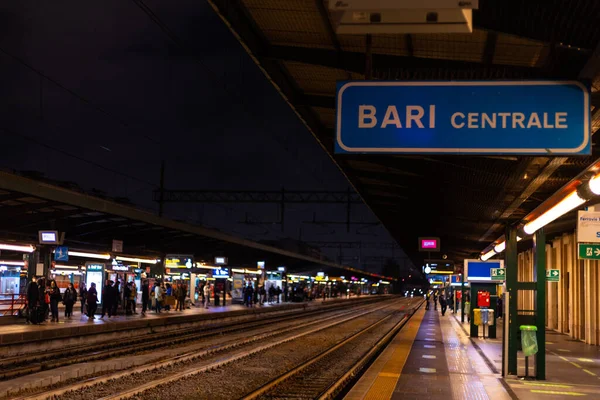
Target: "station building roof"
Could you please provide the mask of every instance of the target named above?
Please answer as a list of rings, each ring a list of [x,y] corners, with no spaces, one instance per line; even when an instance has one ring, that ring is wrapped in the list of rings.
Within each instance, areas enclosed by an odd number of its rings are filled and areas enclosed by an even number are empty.
[[[367,204],[407,253],[415,260],[418,236],[438,236],[442,238],[442,251],[454,260],[477,256],[481,250],[503,233],[505,224],[518,221],[598,158],[597,137],[593,137],[593,155],[583,157],[505,157],[369,155],[334,156],[334,98],[337,81],[365,79],[366,35],[339,35],[335,33],[326,0],[242,0],[234,2],[226,0],[209,0],[217,13],[226,23],[273,84],[344,173]],[[473,13],[474,29],[473,34],[372,34],[372,79],[391,80],[496,80],[549,79],[580,80],[592,86],[592,132],[596,132],[600,126],[600,27],[596,17],[600,12],[600,2],[593,0],[534,1],[530,0],[484,0]]]
[[[211,262],[215,256],[226,256],[231,266],[255,268],[258,261],[265,261],[266,268],[276,270],[278,266],[286,266],[289,271],[325,268],[338,274],[351,273],[371,279],[392,279],[377,274],[275,247],[237,237],[218,231],[180,221],[171,220],[117,201],[90,195],[74,188],[66,188],[40,180],[32,179],[7,172],[0,171],[0,236],[4,242],[38,243],[38,230],[57,230],[65,233],[65,245],[73,249],[87,249],[107,252],[111,249],[112,239],[123,240],[125,254],[152,256],[159,258],[165,254],[194,254],[196,258]]]

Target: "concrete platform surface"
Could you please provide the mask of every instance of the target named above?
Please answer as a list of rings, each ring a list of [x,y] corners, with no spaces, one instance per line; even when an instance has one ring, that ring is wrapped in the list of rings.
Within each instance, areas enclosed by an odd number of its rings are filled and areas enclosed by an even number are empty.
[[[518,353],[518,376],[508,377],[505,381],[510,387],[516,398],[533,400],[542,399],[562,399],[574,397],[586,397],[600,400],[600,347],[589,345],[558,332],[546,330],[546,380],[540,381],[525,377],[525,359],[522,353]],[[502,360],[503,320],[497,318],[497,339],[472,338],[472,341],[495,372],[501,374]],[[468,331],[468,322],[460,324],[460,313],[455,316],[455,323],[460,326],[465,337]],[[535,357],[529,357],[529,376],[535,376]]]
[[[98,313],[92,321],[75,309],[72,319],[61,318],[59,322],[47,322],[37,325],[26,324],[24,319],[16,319],[18,323],[0,326],[0,353],[2,347],[16,344],[36,341],[71,337],[135,329],[163,327],[167,325],[192,323],[201,321],[222,319],[239,317],[248,314],[260,314],[324,306],[346,302],[367,301],[374,298],[370,296],[362,296],[360,297],[320,300],[302,303],[277,303],[251,307],[236,304],[224,306],[211,306],[207,308],[193,306],[183,311],[163,311],[159,314],[152,312],[147,312],[145,317],[140,315],[141,308],[138,306],[138,314],[129,316],[121,315],[110,318],[106,316],[100,320]]]

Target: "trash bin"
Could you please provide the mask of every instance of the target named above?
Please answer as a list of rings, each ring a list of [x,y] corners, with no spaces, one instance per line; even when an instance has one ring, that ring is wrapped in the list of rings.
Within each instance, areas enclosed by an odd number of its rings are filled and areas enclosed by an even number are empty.
[[[521,336],[521,340],[522,348],[523,352],[526,357],[534,355],[538,352],[538,347],[537,338],[536,334],[537,328],[536,326],[528,325],[520,325]]]
[[[482,324],[481,309],[477,308],[476,308],[472,310],[474,314],[473,317],[473,321],[474,325],[479,326]]]
[[[487,324],[490,326],[491,326],[495,325],[495,321],[494,310],[492,309],[488,309],[488,320]]]
[[[488,318],[489,314],[488,313],[489,309],[481,309],[481,325],[485,325],[484,326],[488,324]]]

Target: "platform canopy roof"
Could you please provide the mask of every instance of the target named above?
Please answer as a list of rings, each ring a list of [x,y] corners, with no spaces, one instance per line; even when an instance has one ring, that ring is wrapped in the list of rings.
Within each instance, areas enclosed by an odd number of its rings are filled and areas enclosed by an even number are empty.
[[[475,256],[500,235],[506,223],[519,220],[598,158],[597,135],[593,137],[593,155],[584,157],[549,157],[352,155],[334,156],[334,100],[336,80],[365,79],[366,52],[366,35],[339,35],[335,33],[326,0],[208,0],[318,141],[331,156],[371,209],[408,254],[417,259],[417,236],[438,236],[442,238],[442,251],[453,261]],[[600,126],[600,26],[600,2],[593,0],[480,0],[479,9],[473,11],[474,29],[472,34],[378,34],[371,37],[372,79],[399,80],[473,80],[578,79],[592,86],[592,125],[594,134]]]
[[[275,270],[280,266],[285,266],[289,272],[311,270],[322,270],[334,275],[352,274],[371,279],[392,279],[387,277],[335,263],[330,261],[233,236],[219,231],[183,222],[160,217],[153,213],[136,208],[122,199],[110,199],[91,195],[82,191],[78,186],[63,182],[50,182],[47,178],[33,179],[12,173],[0,171],[0,242],[5,243],[38,243],[38,230],[55,230],[65,233],[65,245],[74,250],[111,252],[113,239],[122,240],[125,255],[162,258],[165,254],[194,254],[197,261],[212,262],[215,256],[227,256],[231,267],[257,268],[257,261],[265,261],[266,269]],[[7,259],[4,251],[2,258]]]

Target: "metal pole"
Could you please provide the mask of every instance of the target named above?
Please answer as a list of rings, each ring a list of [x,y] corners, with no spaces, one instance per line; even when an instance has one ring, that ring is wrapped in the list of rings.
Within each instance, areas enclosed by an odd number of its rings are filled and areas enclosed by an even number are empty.
[[[503,337],[503,340],[508,340],[508,352],[506,356],[508,359],[508,374],[517,375],[518,372],[517,367],[518,338],[517,303],[518,293],[517,289],[518,269],[518,254],[516,236],[517,238],[517,232],[516,228],[512,226],[507,226],[505,237],[506,242],[505,257],[506,279],[506,287],[508,295],[510,298],[507,318],[503,322],[509,324],[509,333],[508,337]]]
[[[283,187],[281,190],[281,195],[280,212],[280,216],[281,230],[283,233],[284,229],[285,207],[285,190]]]
[[[465,299],[465,282],[464,280],[465,276],[464,271],[465,273],[464,269],[461,275],[461,323],[464,323]]]
[[[164,197],[165,189],[164,185],[165,171],[165,162],[163,159],[161,162],[160,174],[159,201],[159,216],[163,216],[164,206]]]
[[[370,80],[372,76],[372,37],[369,33],[366,36],[366,44],[365,65],[365,80]]]
[[[351,190],[349,187],[347,190],[347,232],[350,232],[350,228],[351,222],[350,223],[351,213]]]
[[[545,369],[546,365],[545,352],[545,325],[546,303],[546,258],[545,247],[546,243],[544,230],[541,228],[534,234],[534,275],[536,283],[536,296],[535,300],[536,320],[537,331],[536,333],[538,344],[538,351],[535,356],[535,375],[537,380],[545,380]]]

